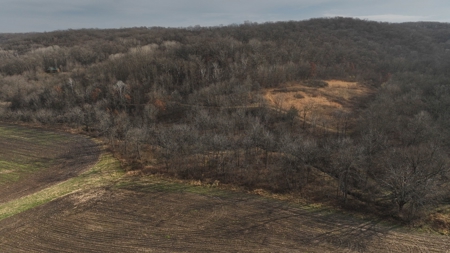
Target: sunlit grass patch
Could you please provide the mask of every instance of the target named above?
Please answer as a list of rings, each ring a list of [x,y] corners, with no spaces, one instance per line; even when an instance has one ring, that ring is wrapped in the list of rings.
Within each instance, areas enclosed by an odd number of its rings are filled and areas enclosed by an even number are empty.
[[[0,205],[0,220],[22,212],[35,207],[49,202],[53,200],[74,192],[109,185],[122,177],[123,172],[118,161],[109,154],[102,154],[100,157],[98,162],[90,169],[80,175],[32,194],[26,196]]]

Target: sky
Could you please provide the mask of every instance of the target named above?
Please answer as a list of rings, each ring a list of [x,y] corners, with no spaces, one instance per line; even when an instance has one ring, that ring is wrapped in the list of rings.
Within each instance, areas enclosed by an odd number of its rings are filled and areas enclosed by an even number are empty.
[[[261,23],[268,22],[296,20],[297,21],[323,17],[352,17],[362,19],[389,22],[431,21],[450,22],[450,0],[444,0],[70,0],[0,0],[0,33],[40,32],[71,29],[94,28],[154,27],[153,26],[167,27],[214,26],[236,24],[240,24],[246,21]]]

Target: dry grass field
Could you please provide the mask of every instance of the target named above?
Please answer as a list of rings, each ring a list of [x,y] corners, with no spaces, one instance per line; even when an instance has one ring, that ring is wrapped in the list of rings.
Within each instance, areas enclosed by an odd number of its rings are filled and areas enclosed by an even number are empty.
[[[282,88],[274,88],[266,90],[264,97],[270,105],[278,109],[286,111],[293,107],[298,110],[300,118],[310,125],[326,128],[330,131],[336,131],[336,123],[354,110],[357,102],[373,93],[371,89],[363,85],[356,82],[349,82],[337,80],[322,81],[327,84],[325,87],[315,87],[310,85],[299,83],[291,83],[287,84]]]

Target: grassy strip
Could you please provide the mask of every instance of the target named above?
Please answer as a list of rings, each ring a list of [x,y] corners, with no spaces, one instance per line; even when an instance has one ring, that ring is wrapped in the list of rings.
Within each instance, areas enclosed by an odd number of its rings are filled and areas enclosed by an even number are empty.
[[[4,126],[0,125],[0,137],[5,138],[12,139],[16,139],[30,142],[31,143],[43,145],[53,145],[56,143],[63,143],[69,141],[70,137],[59,133],[47,132],[35,129],[29,128],[25,128],[14,126]]]
[[[23,175],[35,172],[35,171],[42,170],[51,166],[51,160],[46,162],[38,161],[29,161],[23,158],[22,162],[19,162],[15,159],[7,161],[3,153],[0,157],[0,186],[3,187],[9,183],[18,181]]]
[[[0,205],[0,220],[1,220],[14,215],[51,201],[71,193],[82,190],[108,185],[122,177],[123,173],[121,169],[120,164],[111,154],[103,153],[100,157],[98,162],[89,170],[76,177],[52,186],[35,193],[23,197]]]
[[[2,188],[8,183],[18,181],[23,175],[47,168],[49,168],[54,161],[53,160],[58,153],[58,147],[67,145],[71,140],[70,136],[68,136],[58,133],[47,132],[42,130],[30,129],[17,126],[4,126],[0,124],[0,144],[3,146],[0,152],[0,184]],[[8,143],[14,143],[18,141],[23,149],[16,150],[8,148]]]
[[[234,191],[222,189],[214,186],[208,185],[194,185],[187,182],[165,179],[155,176],[150,175],[148,176],[140,177],[139,179],[131,178],[124,178],[114,186],[116,187],[114,188],[130,190],[141,192],[155,192],[178,193],[192,193],[196,194],[213,196],[218,197],[223,196],[223,197],[236,195],[243,192]]]

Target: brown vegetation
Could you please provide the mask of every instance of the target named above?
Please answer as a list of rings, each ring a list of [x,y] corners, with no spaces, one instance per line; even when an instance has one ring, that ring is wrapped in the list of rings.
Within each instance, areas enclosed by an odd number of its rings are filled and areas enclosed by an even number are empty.
[[[313,87],[307,84],[287,84],[282,88],[274,88],[268,89],[264,97],[268,101],[270,105],[280,110],[287,111],[294,108],[298,112],[297,116],[301,118],[302,124],[308,124],[313,131],[316,128],[324,128],[330,132],[346,131],[346,128],[350,128],[351,120],[354,121],[350,116],[358,106],[358,102],[369,97],[374,91],[370,88],[357,82],[349,82],[337,80],[324,81],[323,87]]]
[[[314,172],[325,173],[336,182],[332,196],[345,207],[352,198],[364,203],[366,209],[384,216],[393,216],[407,221],[424,220],[437,208],[447,206],[450,192],[447,184],[449,176],[450,116],[449,61],[442,55],[448,48],[449,24],[426,23],[402,24],[377,23],[346,18],[335,18],[222,27],[174,29],[142,28],[107,30],[77,30],[35,34],[0,35],[0,118],[5,121],[36,123],[54,126],[67,126],[103,138],[110,148],[133,169],[153,167],[159,172],[186,179],[218,181],[254,189],[261,188],[275,192],[306,194],[305,189],[320,182],[313,177]],[[58,68],[61,72],[50,74],[45,72],[49,67]]]

